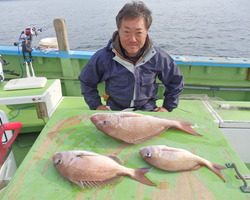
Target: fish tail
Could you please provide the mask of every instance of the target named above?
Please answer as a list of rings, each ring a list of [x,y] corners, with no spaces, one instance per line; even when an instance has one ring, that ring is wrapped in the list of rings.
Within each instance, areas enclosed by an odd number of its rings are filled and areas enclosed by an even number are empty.
[[[215,163],[211,163],[211,165],[208,165],[208,168],[212,171],[225,182],[226,182],[226,181],[222,173],[221,174],[221,170],[226,169],[226,167]]]
[[[135,169],[133,175],[131,175],[131,179],[132,178],[144,184],[151,186],[156,186],[156,184],[155,184],[146,177],[145,174],[151,169],[149,168],[138,168],[140,169]]]
[[[190,123],[186,122],[181,122],[181,121],[177,123],[174,127],[187,133],[197,136],[202,136],[202,135],[195,131],[192,127]]]

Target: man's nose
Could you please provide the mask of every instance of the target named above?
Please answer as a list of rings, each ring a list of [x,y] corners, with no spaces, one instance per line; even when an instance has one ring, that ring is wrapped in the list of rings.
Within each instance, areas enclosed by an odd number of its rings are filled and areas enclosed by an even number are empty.
[[[129,38],[129,40],[135,42],[136,41],[136,37],[135,34],[131,34]]]

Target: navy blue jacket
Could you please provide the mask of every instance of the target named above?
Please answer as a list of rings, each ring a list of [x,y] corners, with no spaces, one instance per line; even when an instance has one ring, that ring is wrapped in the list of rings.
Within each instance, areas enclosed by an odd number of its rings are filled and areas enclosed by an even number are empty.
[[[133,64],[127,60],[124,59],[112,51],[112,43],[110,42],[106,47],[99,50],[93,55],[81,72],[79,78],[81,85],[82,94],[90,109],[95,109],[102,104],[97,88],[98,83],[103,82],[105,83],[105,91],[108,96],[107,105],[111,107],[112,110],[120,110],[132,107],[136,109],[150,111],[156,108],[157,93],[158,87],[157,78],[163,83],[166,89],[164,95],[163,107],[170,111],[177,107],[179,95],[183,89],[183,77],[181,74],[179,69],[172,58],[166,53],[159,48],[155,47],[151,47],[143,57],[135,64]]]

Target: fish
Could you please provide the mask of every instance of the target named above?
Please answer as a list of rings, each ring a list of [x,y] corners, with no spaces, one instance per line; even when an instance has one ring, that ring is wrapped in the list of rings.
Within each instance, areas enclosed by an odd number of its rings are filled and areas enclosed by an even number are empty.
[[[155,184],[148,179],[145,175],[151,168],[137,168],[139,169],[128,168],[120,164],[119,158],[115,156],[107,156],[99,154],[90,151],[72,150],[68,151],[57,152],[52,156],[52,160],[55,167],[60,174],[71,182],[83,188],[88,188],[95,187],[110,183],[118,178],[122,176],[127,176],[146,185],[155,186]]]
[[[120,112],[112,113],[96,113],[91,115],[90,119],[97,129],[110,136],[117,139],[127,143],[133,144],[137,144],[145,141],[151,138],[160,134],[169,128],[175,128],[196,136],[202,136],[195,131],[192,127],[190,123],[174,120],[165,119],[147,115],[131,112]]]
[[[153,166],[160,169],[173,172],[184,171],[196,170],[203,166],[207,167],[207,168],[213,172],[221,179],[225,182],[225,178],[221,172],[221,170],[225,169],[226,167],[209,161],[184,149],[177,148],[171,147],[164,145],[152,145],[154,146],[149,146],[141,148],[139,151],[140,156],[148,163]]]

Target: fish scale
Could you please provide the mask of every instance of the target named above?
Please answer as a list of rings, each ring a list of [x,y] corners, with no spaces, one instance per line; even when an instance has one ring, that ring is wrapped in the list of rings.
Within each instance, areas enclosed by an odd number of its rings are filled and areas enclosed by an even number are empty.
[[[99,154],[86,151],[65,151],[63,152],[59,152],[54,154],[52,158],[55,167],[62,176],[81,187],[93,187],[109,183],[118,178],[122,176],[127,176],[142,183],[147,185],[154,186],[154,184],[144,175],[150,170],[143,168],[139,169],[135,169],[124,167],[126,166],[121,165],[117,162],[118,158],[113,159],[108,156],[106,156]]]
[[[213,163],[186,150],[178,148],[169,147],[165,145],[153,145],[155,146],[150,146],[144,147],[140,150],[140,154],[143,159],[150,164],[160,169],[170,171],[181,171],[194,170],[198,169],[203,166],[205,166],[213,172],[220,178],[225,182],[225,180],[221,172],[221,170],[227,168],[223,166]]]
[[[201,135],[192,128],[190,123],[174,120],[169,120],[141,114],[128,112],[118,112],[116,113],[97,113],[93,114],[90,118],[92,122],[96,127],[97,129],[110,136],[116,139],[123,141],[127,143],[137,144],[156,136],[162,133],[170,128],[175,128],[181,130],[185,132],[194,135],[199,136]]]

